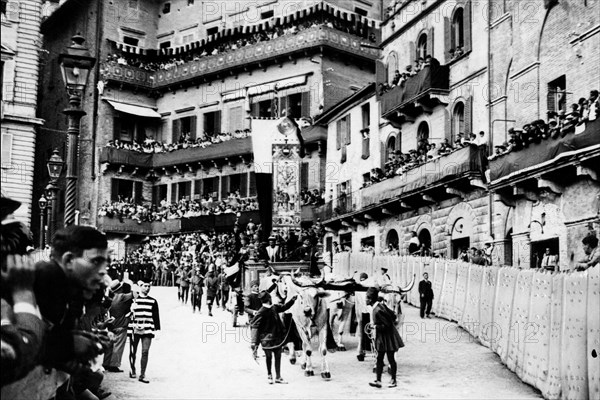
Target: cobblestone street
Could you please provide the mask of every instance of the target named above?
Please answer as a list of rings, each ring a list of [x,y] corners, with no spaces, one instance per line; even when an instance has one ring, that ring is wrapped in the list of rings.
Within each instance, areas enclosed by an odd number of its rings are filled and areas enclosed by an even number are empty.
[[[250,335],[248,328],[231,328],[230,312],[217,310],[211,319],[205,307],[200,314],[193,314],[190,305],[185,306],[178,302],[174,288],[154,287],[150,293],[159,301],[163,330],[157,340],[153,340],[147,374],[150,384],[144,384],[128,377],[128,345],[123,358],[122,373],[108,373],[104,384],[112,392],[115,399],[192,399],[215,398],[376,398],[468,398],[524,399],[540,398],[538,392],[521,381],[500,363],[499,357],[486,348],[472,341],[468,334],[453,323],[441,319],[420,320],[417,309],[409,306],[403,307],[406,314],[403,336],[407,345],[396,354],[398,365],[398,388],[373,389],[367,383],[373,379],[371,357],[361,363],[356,360],[356,338],[346,337],[347,351],[328,354],[332,377],[331,381],[323,381],[319,375],[320,357],[313,358],[315,377],[306,378],[298,364],[292,366],[285,357],[282,361],[282,376],[289,381],[289,385],[268,385],[263,357],[259,358],[259,366],[252,359],[248,339]]]

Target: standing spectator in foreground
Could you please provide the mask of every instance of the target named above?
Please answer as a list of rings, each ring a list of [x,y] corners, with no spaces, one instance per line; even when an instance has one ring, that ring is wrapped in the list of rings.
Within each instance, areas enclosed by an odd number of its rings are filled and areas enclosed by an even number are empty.
[[[397,366],[395,359],[395,352],[405,346],[396,328],[395,324],[397,316],[385,303],[380,301],[378,288],[370,287],[366,293],[366,299],[367,305],[372,306],[373,324],[375,328],[375,350],[377,351],[376,372],[376,381],[368,383],[371,387],[382,388],[381,378],[384,364],[384,358],[386,355],[389,363],[390,373],[392,378],[388,387],[393,388],[397,386],[396,378]]]
[[[423,275],[423,280],[419,284],[418,288],[420,296],[420,315],[422,319],[426,317],[431,318],[430,316],[434,294],[432,288],[432,283],[428,279],[428,274],[426,271]]]
[[[110,290],[113,296],[109,310],[110,316],[115,320],[109,325],[110,331],[115,336],[112,340],[113,344],[112,348],[105,354],[104,361],[104,367],[106,371],[118,373],[124,371],[120,369],[122,357],[127,337],[127,332],[130,320],[128,315],[134,300],[137,296],[137,292],[132,292],[131,286],[127,283],[116,280],[111,283]]]
[[[219,287],[221,302],[222,309],[225,310],[226,308],[226,304],[229,298],[229,284],[227,281],[227,275],[224,270],[224,267],[222,271],[219,275]]]
[[[209,270],[206,281],[207,295],[207,303],[209,311],[209,316],[213,316],[212,311],[213,304],[215,300],[219,286],[218,278],[214,276],[214,270]]]
[[[586,255],[583,259],[576,264],[577,271],[584,271],[589,268],[598,265],[600,262],[600,251],[598,245],[598,238],[592,234],[588,234],[582,241],[584,251]]]
[[[142,346],[141,363],[140,374],[138,380],[144,383],[149,383],[145,376],[148,361],[149,351],[152,340],[155,336],[155,331],[161,330],[158,304],[156,300],[148,295],[150,290],[151,285],[149,281],[143,282],[139,283],[141,293],[132,306],[133,315],[128,332],[130,339],[130,353],[129,358],[131,370],[129,374],[130,378],[136,378],[136,371],[135,367],[137,348],[141,340]]]
[[[275,383],[284,384],[288,384],[281,376],[281,357],[282,347],[285,337],[285,330],[279,314],[289,309],[295,302],[297,295],[293,296],[285,305],[272,304],[270,295],[267,291],[263,291],[258,296],[263,305],[254,316],[251,321],[251,347],[255,359],[257,358],[256,351],[260,342],[266,357],[266,363],[268,375],[268,383],[273,385],[272,368],[272,358],[275,357],[275,373],[276,371]]]
[[[191,301],[194,314],[197,306],[199,312],[201,312],[201,306],[203,291],[204,280],[204,276],[201,274],[200,269],[201,268],[197,267],[193,269],[190,285],[191,283]]]

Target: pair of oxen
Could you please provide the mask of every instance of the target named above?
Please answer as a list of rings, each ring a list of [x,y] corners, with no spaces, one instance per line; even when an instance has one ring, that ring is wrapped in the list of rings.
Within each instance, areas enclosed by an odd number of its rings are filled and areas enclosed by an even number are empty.
[[[301,352],[302,361],[301,366],[305,372],[305,376],[314,376],[312,358],[315,348],[321,356],[321,377],[326,380],[332,379],[327,358],[328,350],[346,351],[343,336],[351,330],[351,326],[356,326],[356,335],[358,339],[358,360],[363,361],[371,340],[366,336],[364,328],[370,315],[365,295],[368,288],[376,285],[372,278],[357,283],[353,278],[326,282],[324,278],[311,278],[307,276],[290,273],[284,273],[272,277],[277,286],[271,293],[275,301],[285,302],[294,295],[298,296],[293,306],[282,315],[286,330],[286,339],[284,343],[289,351],[289,359],[292,364],[296,363],[297,351]],[[414,276],[410,283],[403,287],[392,285],[378,287],[385,302],[398,316],[397,323],[399,327],[403,320],[401,302],[403,294],[411,290],[415,281]]]

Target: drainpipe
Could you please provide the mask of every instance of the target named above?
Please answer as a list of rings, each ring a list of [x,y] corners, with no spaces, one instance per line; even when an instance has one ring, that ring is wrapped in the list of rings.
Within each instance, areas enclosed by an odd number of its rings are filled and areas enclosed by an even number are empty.
[[[104,23],[103,22],[103,3],[101,0],[97,0],[96,15],[96,42],[95,44],[96,48],[95,57],[97,60],[95,67],[95,74],[94,97],[93,112],[92,116],[93,120],[92,125],[92,136],[91,141],[92,148],[91,150],[92,154],[91,177],[94,182],[96,178],[96,143],[97,133],[98,111],[99,92],[96,85],[100,78],[101,54],[101,49],[103,34]]]

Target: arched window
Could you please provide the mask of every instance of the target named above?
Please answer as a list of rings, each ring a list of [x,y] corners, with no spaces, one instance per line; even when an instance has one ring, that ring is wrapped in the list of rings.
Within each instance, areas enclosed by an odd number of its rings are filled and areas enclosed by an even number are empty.
[[[465,37],[464,33],[464,11],[462,7],[456,9],[452,21],[452,32],[451,30],[452,38],[452,45],[453,49],[464,48],[465,43],[464,38]]]
[[[391,135],[388,140],[387,142],[386,149],[386,155],[385,162],[387,162],[388,161],[390,157],[396,149],[396,140],[395,136]]]
[[[391,229],[388,233],[386,239],[386,241],[387,249],[391,251],[392,250],[398,250],[399,248],[399,239],[397,231],[393,229]]]
[[[394,77],[395,71],[398,70],[398,58],[395,52],[393,52],[388,55],[387,68],[387,75],[388,83],[391,83]]]
[[[425,58],[428,53],[427,44],[427,34],[423,33],[419,38],[417,42],[417,46],[416,50],[417,52],[416,56],[417,60],[420,58],[426,59]]]
[[[452,120],[452,135],[451,142],[452,144],[460,132],[464,135],[465,131],[465,108],[463,102],[458,102],[455,106],[453,111]]]
[[[424,122],[421,122],[418,128],[417,135],[417,139],[420,143],[421,140],[428,140],[429,138],[429,126],[427,122],[423,121]]]

